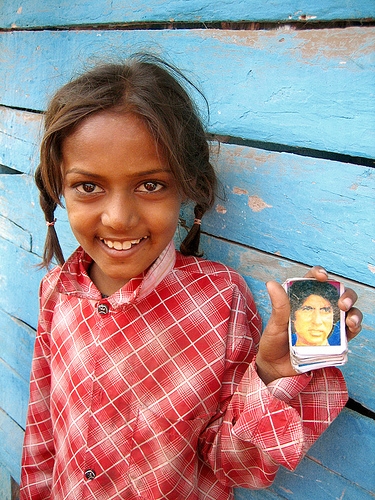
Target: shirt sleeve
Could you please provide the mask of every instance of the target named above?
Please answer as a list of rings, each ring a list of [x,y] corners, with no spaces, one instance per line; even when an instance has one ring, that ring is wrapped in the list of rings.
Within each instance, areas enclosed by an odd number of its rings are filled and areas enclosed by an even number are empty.
[[[232,394],[228,395],[221,415],[208,426],[201,437],[201,452],[204,460],[212,469],[219,480],[225,485],[257,489],[267,487],[272,483],[279,467],[283,466],[291,470],[295,469],[309,448],[337,416],[347,401],[347,390],[343,376],[337,368],[327,368],[314,371],[310,373],[276,380],[266,386],[257,374],[255,355],[251,361],[243,360],[248,365],[240,381],[236,384]],[[242,331],[243,325],[237,323],[232,326]],[[244,317],[236,314],[236,318]],[[256,308],[252,302],[251,308]]]
[[[20,500],[50,500],[54,457],[53,432],[50,409],[51,376],[50,369],[50,342],[46,319],[48,312],[41,304],[37,334],[32,365],[30,385],[30,394],[23,451],[20,492]]]
[[[263,488],[271,485],[280,465],[291,470],[295,469],[309,448],[337,416],[347,401],[347,393],[345,383],[340,371],[334,368],[327,368],[315,371],[309,376],[305,374],[275,381],[266,387],[256,373],[255,359],[250,365],[223,415],[206,429],[202,451],[219,480],[226,485],[253,488]]]

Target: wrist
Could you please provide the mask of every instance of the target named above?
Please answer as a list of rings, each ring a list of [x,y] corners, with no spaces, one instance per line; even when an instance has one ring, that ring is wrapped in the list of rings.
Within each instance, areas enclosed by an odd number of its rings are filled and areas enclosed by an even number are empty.
[[[283,363],[280,364],[267,362],[262,357],[258,355],[255,360],[255,364],[258,375],[265,385],[267,385],[276,380],[282,378],[295,376],[300,374],[294,370],[289,361],[287,364]]]

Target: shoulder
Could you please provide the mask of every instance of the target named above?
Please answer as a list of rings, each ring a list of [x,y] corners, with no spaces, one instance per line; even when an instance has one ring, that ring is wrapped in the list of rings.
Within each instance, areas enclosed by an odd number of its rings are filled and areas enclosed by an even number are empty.
[[[45,275],[40,283],[39,294],[39,304],[38,327],[39,334],[49,331],[49,326],[52,320],[54,309],[58,300],[57,283],[59,279],[61,271],[61,266],[56,266]]]
[[[44,302],[56,289],[56,287],[61,274],[61,266],[56,266],[48,272],[43,278],[40,285],[40,297]]]
[[[66,281],[70,277],[75,280],[79,273],[80,262],[82,261],[82,251],[79,247],[67,260],[63,266],[57,266],[48,271],[41,281],[39,294],[41,305],[45,304],[48,301],[56,294],[58,294],[60,290],[62,281]]]
[[[179,274],[185,277],[186,281],[192,281],[201,280],[205,278],[217,286],[234,288],[239,290],[243,295],[251,297],[251,293],[243,277],[235,270],[221,263],[192,256],[184,256],[179,252],[177,250],[176,255],[175,271]]]
[[[175,267],[178,269],[187,273],[196,274],[200,274],[215,275],[229,279],[239,280],[243,280],[242,276],[238,272],[226,265],[218,262],[213,261],[198,257],[190,256],[186,256],[182,255],[179,251],[176,251],[176,262]]]
[[[233,334],[233,345],[236,345],[246,337],[250,327],[252,339],[258,342],[261,329],[261,320],[252,294],[244,278],[236,271],[228,266],[217,262],[189,256],[184,256],[177,252],[174,273],[174,281],[168,284],[169,292],[173,293],[183,286],[186,297],[190,296],[199,307],[208,309],[208,314],[215,314],[219,311],[222,317],[226,316],[233,328],[229,328]]]

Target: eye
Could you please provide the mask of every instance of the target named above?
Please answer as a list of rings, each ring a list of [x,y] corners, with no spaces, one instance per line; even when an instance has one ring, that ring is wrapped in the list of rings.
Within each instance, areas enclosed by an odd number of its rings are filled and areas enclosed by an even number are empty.
[[[135,191],[149,193],[156,192],[160,191],[164,186],[158,182],[154,181],[149,181],[142,183]]]
[[[313,308],[310,306],[303,306],[302,305],[301,310],[305,312],[309,312],[313,311]]]
[[[324,313],[328,314],[332,312],[332,308],[328,306],[326,307],[321,308],[321,312]]]
[[[79,193],[84,194],[90,194],[100,192],[101,190],[96,184],[92,183],[82,183],[78,185],[77,184],[76,188]]]

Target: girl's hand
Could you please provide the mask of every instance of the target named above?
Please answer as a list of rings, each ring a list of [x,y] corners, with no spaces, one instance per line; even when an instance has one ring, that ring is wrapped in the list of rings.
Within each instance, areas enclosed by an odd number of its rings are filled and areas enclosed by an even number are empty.
[[[267,384],[278,378],[292,376],[297,374],[292,367],[290,362],[288,336],[288,326],[290,311],[289,301],[286,292],[280,284],[274,281],[267,282],[267,289],[271,300],[272,310],[270,318],[262,335],[256,360],[258,374],[265,384]],[[346,328],[348,340],[353,339],[361,330],[362,314],[358,309],[353,307],[357,299],[357,294],[351,289],[346,289],[338,302],[339,308],[346,312]],[[307,278],[315,278],[320,281],[328,281],[328,273],[321,267],[315,266],[304,276]]]

